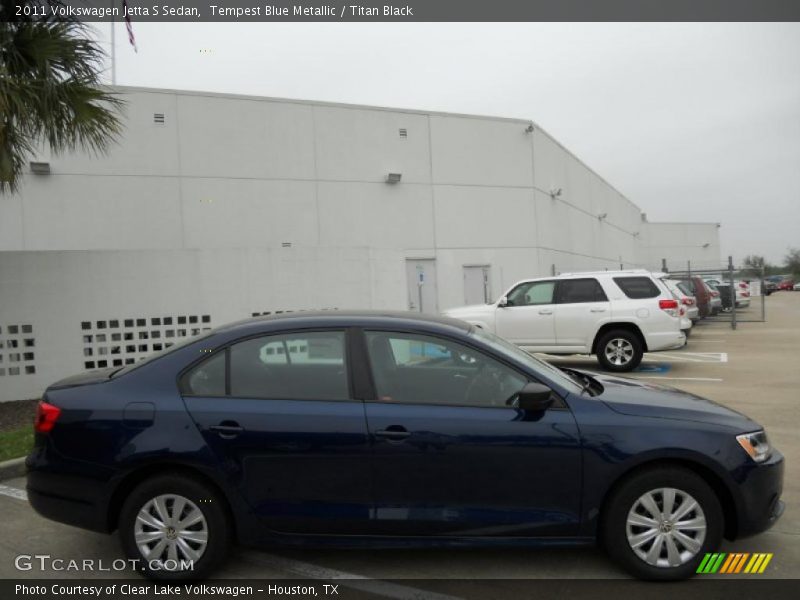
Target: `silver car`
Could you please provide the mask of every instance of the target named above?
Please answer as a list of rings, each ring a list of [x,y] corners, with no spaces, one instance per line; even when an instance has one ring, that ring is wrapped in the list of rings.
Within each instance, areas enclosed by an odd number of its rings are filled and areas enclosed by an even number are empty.
[[[678,299],[682,307],[684,307],[686,317],[693,323],[697,322],[700,318],[698,305],[696,299],[685,284],[679,281],[668,279],[663,279],[668,287]]]

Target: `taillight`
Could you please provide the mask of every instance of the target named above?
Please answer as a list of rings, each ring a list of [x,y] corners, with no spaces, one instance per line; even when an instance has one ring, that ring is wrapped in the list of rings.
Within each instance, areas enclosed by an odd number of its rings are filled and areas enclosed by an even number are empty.
[[[681,307],[680,310],[679,314],[682,316],[685,315],[685,308]]]
[[[677,309],[678,305],[677,301],[673,299],[663,299],[659,301],[659,306],[662,310]]]
[[[742,291],[741,294],[744,297],[749,297],[750,295],[749,291]]]
[[[693,298],[685,297],[683,298],[682,299],[682,303],[687,306],[692,306],[695,304],[695,300]]]
[[[750,286],[748,284],[744,282],[740,282],[739,287],[742,289],[746,289]]]
[[[713,297],[719,297],[720,295],[721,294],[717,291],[711,291],[710,296]]]
[[[52,430],[61,412],[61,409],[53,405],[43,401],[40,401],[37,407],[37,411],[34,426],[34,431],[41,433],[47,433]]]

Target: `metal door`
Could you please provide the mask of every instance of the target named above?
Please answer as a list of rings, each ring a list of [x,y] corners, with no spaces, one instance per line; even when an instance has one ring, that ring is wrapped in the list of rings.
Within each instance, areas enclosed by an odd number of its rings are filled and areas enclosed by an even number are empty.
[[[433,314],[438,313],[436,272],[434,259],[407,259],[406,263],[408,295],[408,310]]]
[[[490,266],[486,265],[477,265],[475,266],[464,266],[463,270],[464,286],[464,296],[466,305],[487,304],[492,301],[490,287]]]

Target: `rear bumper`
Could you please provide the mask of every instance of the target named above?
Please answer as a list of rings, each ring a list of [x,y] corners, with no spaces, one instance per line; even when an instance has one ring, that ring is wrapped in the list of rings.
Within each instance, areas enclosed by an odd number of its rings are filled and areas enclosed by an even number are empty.
[[[652,333],[645,336],[645,340],[647,344],[647,351],[651,352],[671,350],[683,347],[686,342],[686,337],[683,331],[673,331],[671,332],[666,332]]]
[[[110,531],[108,520],[108,502],[98,482],[79,476],[49,471],[35,450],[26,460],[27,472],[27,491],[29,504],[39,514],[51,520],[82,528],[105,533]]]

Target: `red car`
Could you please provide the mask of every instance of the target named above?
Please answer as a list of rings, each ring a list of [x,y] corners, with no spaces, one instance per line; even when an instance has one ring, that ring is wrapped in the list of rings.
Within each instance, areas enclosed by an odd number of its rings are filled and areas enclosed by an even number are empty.
[[[780,281],[778,285],[778,289],[781,290],[792,291],[795,284],[794,279],[790,278],[786,278]]]

